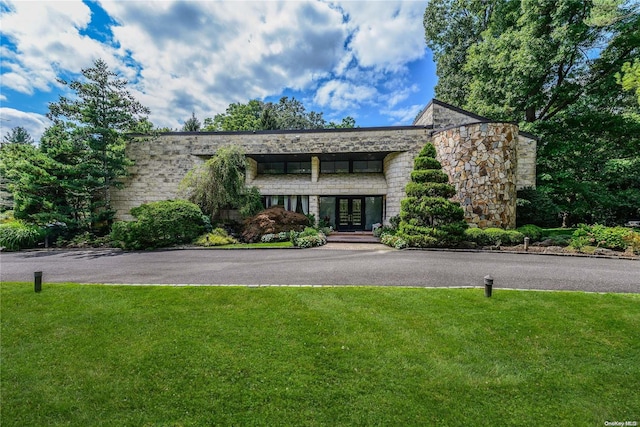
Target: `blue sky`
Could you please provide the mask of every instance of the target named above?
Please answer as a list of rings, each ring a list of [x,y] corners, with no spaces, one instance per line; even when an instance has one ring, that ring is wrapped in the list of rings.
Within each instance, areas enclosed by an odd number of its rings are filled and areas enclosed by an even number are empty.
[[[282,96],[296,97],[309,110],[324,112],[325,119],[337,121],[350,114],[361,127],[411,124],[414,116],[432,99],[436,78],[431,52],[426,48],[422,20],[427,1],[253,1],[97,1],[0,1],[1,38],[0,53],[0,135],[4,136],[12,127],[23,126],[37,139],[49,124],[46,115],[49,103],[66,94],[56,78],[72,79],[99,58],[105,60],[111,69],[130,81],[129,90],[144,105],[151,109],[150,120],[157,126],[180,128],[193,111],[201,121],[224,111],[230,103],[254,100],[276,101]]]

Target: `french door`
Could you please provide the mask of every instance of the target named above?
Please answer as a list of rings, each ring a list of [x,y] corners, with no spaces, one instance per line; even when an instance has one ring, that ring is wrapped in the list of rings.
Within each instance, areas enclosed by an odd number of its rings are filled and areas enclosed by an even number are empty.
[[[338,197],[336,201],[336,209],[337,227],[338,231],[351,231],[364,230],[364,216],[365,210],[364,201],[364,197]]]

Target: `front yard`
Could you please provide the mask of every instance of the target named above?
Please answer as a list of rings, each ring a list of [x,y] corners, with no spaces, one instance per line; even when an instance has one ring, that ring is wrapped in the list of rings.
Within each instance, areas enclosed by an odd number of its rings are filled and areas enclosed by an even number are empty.
[[[1,284],[1,418],[3,426],[224,425],[439,425],[443,426],[548,425],[604,425],[605,421],[640,421],[640,339],[640,295],[502,291],[489,300],[479,289],[325,288],[130,287],[64,284],[48,284],[41,294],[34,294],[32,284],[5,283]]]

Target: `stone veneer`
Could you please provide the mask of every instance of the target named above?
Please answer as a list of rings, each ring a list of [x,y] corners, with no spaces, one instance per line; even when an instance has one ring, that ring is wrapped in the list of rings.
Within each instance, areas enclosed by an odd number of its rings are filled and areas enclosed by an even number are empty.
[[[409,179],[415,156],[426,143],[433,141],[443,168],[458,191],[457,198],[463,206],[468,221],[482,227],[492,226],[515,227],[515,189],[535,186],[536,139],[519,133],[516,124],[491,123],[486,119],[434,99],[415,120],[414,126],[375,128],[294,131],[169,133],[137,138],[127,146],[127,154],[134,162],[123,188],[112,192],[112,203],[118,219],[132,219],[128,210],[143,203],[178,198],[178,185],[189,170],[214,155],[219,148],[236,144],[249,156],[246,184],[258,187],[262,195],[309,195],[309,211],[318,217],[319,196],[384,196],[384,223],[399,213],[401,199],[405,197],[404,189]],[[320,174],[320,164],[322,155],[341,154],[376,153],[384,155],[382,174]],[[313,171],[307,175],[258,175],[257,163],[251,156],[289,154],[310,156]],[[453,122],[456,126],[441,129]]]
[[[441,162],[443,169],[449,176],[458,194],[453,198],[459,201],[465,212],[465,219],[481,228],[492,227],[516,228],[516,179],[518,128],[515,124],[501,123],[476,123],[446,129],[434,133],[433,141],[438,154],[437,159]]]

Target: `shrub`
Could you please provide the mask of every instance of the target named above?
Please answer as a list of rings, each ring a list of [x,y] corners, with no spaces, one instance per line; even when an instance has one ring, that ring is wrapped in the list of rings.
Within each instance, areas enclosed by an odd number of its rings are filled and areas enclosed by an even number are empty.
[[[524,238],[524,234],[516,230],[506,230],[499,228],[489,228],[485,229],[471,228],[464,231],[464,233],[466,238],[471,241],[476,243],[480,246],[494,246],[519,244],[523,242]]]
[[[544,229],[532,224],[528,224],[518,228],[517,227],[517,231],[521,233],[525,236],[529,238],[531,242],[536,242],[542,240]]]
[[[592,246],[616,250],[624,250],[630,245],[629,241],[633,241],[635,232],[629,228],[621,227],[607,227],[598,224],[591,226],[582,224],[573,232],[570,245],[576,249],[580,250],[583,246]]]
[[[281,233],[273,234],[275,233],[266,234],[261,237],[261,242],[265,243],[278,242],[282,242],[290,240],[290,233],[284,232],[279,232]]]
[[[218,246],[237,243],[237,242],[234,238],[229,236],[225,230],[221,228],[216,228],[210,232],[201,236],[196,240],[195,244],[201,246],[207,247]]]
[[[43,229],[35,225],[28,224],[20,220],[11,220],[0,224],[0,247],[4,247],[6,250],[13,251],[22,249],[35,247],[38,242],[45,237]]]
[[[623,239],[628,246],[626,247],[634,253],[640,255],[640,232],[633,231],[623,238]]]
[[[291,231],[289,235],[291,241],[296,247],[305,248],[320,246],[326,244],[326,238],[325,234],[311,227],[307,227],[301,232]]]
[[[383,234],[381,238],[381,243],[391,247],[393,247],[397,249],[403,249],[407,247],[408,245],[406,241],[400,237],[395,235],[389,234]]]
[[[205,224],[202,218],[202,212],[198,206],[190,202],[182,200],[162,201],[145,204],[132,209],[131,213],[137,221],[115,223],[110,236],[115,244],[126,249],[149,249],[191,242],[205,230]]]

